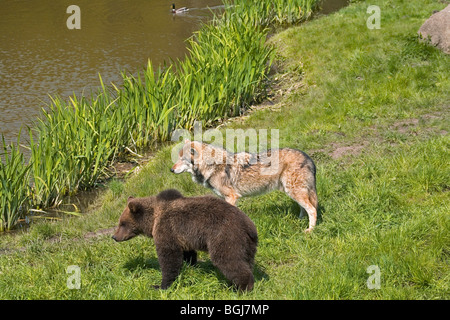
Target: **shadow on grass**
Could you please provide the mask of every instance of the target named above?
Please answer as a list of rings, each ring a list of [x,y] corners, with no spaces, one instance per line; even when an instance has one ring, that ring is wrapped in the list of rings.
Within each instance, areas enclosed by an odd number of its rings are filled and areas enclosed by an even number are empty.
[[[131,272],[139,270],[148,269],[152,269],[160,271],[159,263],[157,257],[153,257],[146,259],[141,256],[129,260],[124,264],[124,268],[129,270]],[[210,260],[204,261],[199,260],[196,264],[192,266],[184,261],[181,273],[182,273],[184,268],[191,268],[189,267],[199,268],[203,272],[208,274],[214,274],[222,282],[229,284],[229,282],[219,270],[219,269],[214,266]],[[257,264],[255,264],[253,269],[253,273],[255,281],[269,280],[269,277],[263,268]]]
[[[301,208],[299,204],[293,200],[290,199],[285,201],[279,202],[271,202],[263,209],[268,213],[272,213],[278,215],[281,213],[281,215],[290,215],[296,218],[300,218]],[[322,222],[322,217],[326,212],[326,208],[319,203],[317,213],[317,226]],[[308,216],[305,210],[301,219],[308,221]]]

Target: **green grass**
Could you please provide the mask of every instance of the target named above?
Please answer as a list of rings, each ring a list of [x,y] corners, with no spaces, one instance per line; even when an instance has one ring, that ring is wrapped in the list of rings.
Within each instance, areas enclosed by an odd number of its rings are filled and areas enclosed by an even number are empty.
[[[174,175],[169,172],[171,147],[164,147],[139,173],[125,182],[114,180],[93,209],[81,218],[64,217],[60,222],[34,222],[27,231],[0,237],[0,298],[19,299],[449,299],[449,245],[450,241],[449,192],[450,171],[448,162],[449,146],[448,130],[450,81],[447,75],[450,65],[450,57],[417,41],[416,31],[431,12],[446,6],[438,1],[370,1],[381,8],[382,21],[380,30],[368,30],[365,26],[367,2],[358,2],[336,13],[278,33],[269,39],[276,49],[277,78],[275,106],[252,112],[245,120],[228,123],[227,128],[280,128],[280,146],[298,148],[308,152],[316,162],[320,222],[311,235],[303,233],[309,221],[297,219],[299,209],[291,199],[280,191],[241,200],[238,206],[257,224],[259,243],[254,273],[256,281],[253,292],[241,293],[234,291],[204,253],[199,256],[200,263],[194,267],[184,266],[181,274],[168,291],[153,290],[150,286],[162,281],[153,241],[141,236],[124,243],[115,243],[109,236],[85,237],[87,233],[115,226],[128,196],[148,196],[166,188],[177,188],[187,196],[209,193],[206,189],[192,182],[188,174]],[[81,270],[81,290],[69,290],[66,286],[68,265],[78,265]],[[377,265],[381,273],[381,289],[367,289],[367,267]]]

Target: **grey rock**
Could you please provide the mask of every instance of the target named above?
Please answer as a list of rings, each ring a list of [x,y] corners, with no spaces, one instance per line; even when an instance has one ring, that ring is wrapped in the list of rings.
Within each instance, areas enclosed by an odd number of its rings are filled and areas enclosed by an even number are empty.
[[[431,44],[437,47],[445,53],[450,55],[450,4],[447,7],[440,11],[435,13],[428,19],[425,22],[419,29],[418,33],[424,40],[429,40]]]

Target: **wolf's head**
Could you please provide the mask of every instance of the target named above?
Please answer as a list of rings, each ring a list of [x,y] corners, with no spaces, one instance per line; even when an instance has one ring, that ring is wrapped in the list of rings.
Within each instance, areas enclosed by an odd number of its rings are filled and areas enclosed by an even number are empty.
[[[199,163],[202,153],[202,144],[199,142],[186,139],[184,144],[182,148],[179,152],[178,160],[171,169],[171,172],[178,174],[184,172],[188,172],[194,175],[194,166]]]

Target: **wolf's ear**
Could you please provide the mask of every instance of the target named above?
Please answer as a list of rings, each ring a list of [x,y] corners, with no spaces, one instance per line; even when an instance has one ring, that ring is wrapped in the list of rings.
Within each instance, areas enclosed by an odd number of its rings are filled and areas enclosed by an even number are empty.
[[[185,139],[185,144],[192,142],[189,140],[189,139]]]

